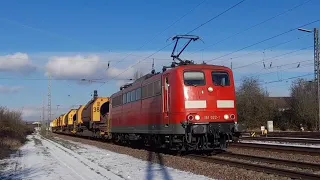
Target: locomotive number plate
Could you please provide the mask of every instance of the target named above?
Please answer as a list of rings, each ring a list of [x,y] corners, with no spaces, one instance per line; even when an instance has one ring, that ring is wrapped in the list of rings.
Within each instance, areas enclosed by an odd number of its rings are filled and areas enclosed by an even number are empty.
[[[207,120],[212,119],[210,120],[215,120],[220,119],[220,116],[204,116],[204,119]]]

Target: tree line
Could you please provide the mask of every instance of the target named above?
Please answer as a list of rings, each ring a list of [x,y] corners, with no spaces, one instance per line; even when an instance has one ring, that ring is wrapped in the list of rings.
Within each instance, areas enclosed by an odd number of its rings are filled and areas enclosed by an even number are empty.
[[[33,130],[27,126],[25,122],[22,121],[22,113],[18,111],[13,111],[8,109],[4,107],[0,107],[0,158],[7,156],[11,151],[16,150],[26,141],[26,135],[32,133]]]
[[[306,130],[312,131],[317,129],[318,115],[317,90],[317,83],[303,79],[297,79],[292,82],[290,89],[290,95],[285,100],[287,105],[287,109],[280,109],[279,103],[278,103],[271,98],[268,91],[264,90],[260,83],[258,78],[251,77],[242,79],[241,85],[236,89],[238,118],[239,118],[239,123],[245,126],[249,130],[255,130],[260,129],[261,126],[266,126],[268,121],[272,120],[274,125],[274,129],[285,130],[299,130],[301,126]]]

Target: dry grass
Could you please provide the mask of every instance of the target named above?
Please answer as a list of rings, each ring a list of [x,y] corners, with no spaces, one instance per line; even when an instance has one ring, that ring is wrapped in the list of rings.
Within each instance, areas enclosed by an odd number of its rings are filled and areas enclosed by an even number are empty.
[[[18,140],[10,138],[0,138],[1,141],[0,146],[3,147],[3,146],[7,147],[11,149],[16,149],[20,146],[21,146],[22,143]]]
[[[22,120],[21,113],[21,112],[16,111],[12,111],[6,108],[2,107],[0,107],[0,158],[2,158],[9,155],[13,151],[17,150],[26,140],[26,135],[31,133],[32,129],[28,128]]]

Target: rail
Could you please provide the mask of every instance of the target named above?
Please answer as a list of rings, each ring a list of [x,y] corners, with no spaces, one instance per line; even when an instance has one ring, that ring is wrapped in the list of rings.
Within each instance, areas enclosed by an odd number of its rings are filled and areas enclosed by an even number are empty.
[[[303,138],[297,138],[281,137],[243,137],[239,139],[242,140],[248,140],[265,141],[274,141],[285,142],[296,143],[313,144],[320,144],[320,139]]]
[[[320,156],[320,148],[303,147],[299,146],[292,146],[276,145],[264,144],[246,143],[233,143],[229,146],[231,147],[244,148],[250,148],[262,150],[271,150],[280,152],[293,153],[305,154],[309,155]]]
[[[311,163],[294,161],[281,159],[272,158],[266,157],[255,156],[249,155],[239,154],[227,152],[219,155],[219,156],[225,157],[236,158],[246,160],[251,160],[268,163],[273,164],[279,164],[289,166],[287,165],[294,167],[310,169],[315,170],[320,170],[320,164]]]
[[[222,159],[218,157],[207,157],[196,155],[188,155],[190,156],[186,156],[186,158],[197,160],[210,163],[215,163],[232,166],[235,167],[256,171],[267,173],[274,174],[291,178],[296,179],[303,179],[318,180],[320,179],[320,175],[309,173],[302,172],[290,170],[282,168],[278,168],[261,165],[244,162],[234,161],[235,160]]]

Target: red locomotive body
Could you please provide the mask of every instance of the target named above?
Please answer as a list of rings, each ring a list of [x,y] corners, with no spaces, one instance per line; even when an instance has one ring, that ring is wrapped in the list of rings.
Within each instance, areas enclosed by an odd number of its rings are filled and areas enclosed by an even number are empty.
[[[111,96],[110,112],[111,130],[112,140],[127,142],[133,140],[137,140],[143,143],[151,144],[181,151],[186,150],[211,150],[217,148],[222,149],[226,148],[227,140],[233,138],[238,132],[237,116],[235,104],[236,98],[234,80],[232,71],[227,67],[203,64],[196,64],[192,61],[186,60],[181,60],[179,57],[182,52],[191,41],[196,41],[200,37],[189,35],[179,35],[172,38],[177,40],[172,53],[173,61],[170,67],[163,67],[163,73],[157,73],[153,70],[151,74],[148,74],[138,79],[134,82],[121,87],[119,91]],[[179,39],[189,39],[189,41],[176,56],[174,55]],[[178,64],[175,60],[181,61]],[[173,68],[168,71],[167,68]]]
[[[156,143],[178,149],[200,149],[225,148],[226,140],[232,138],[233,134],[237,132],[237,119],[235,103],[235,89],[233,75],[232,71],[226,67],[210,65],[196,65],[194,64],[177,67],[159,74],[149,74],[126,86],[119,92],[111,96],[111,134],[119,139],[139,139],[156,141]]]

